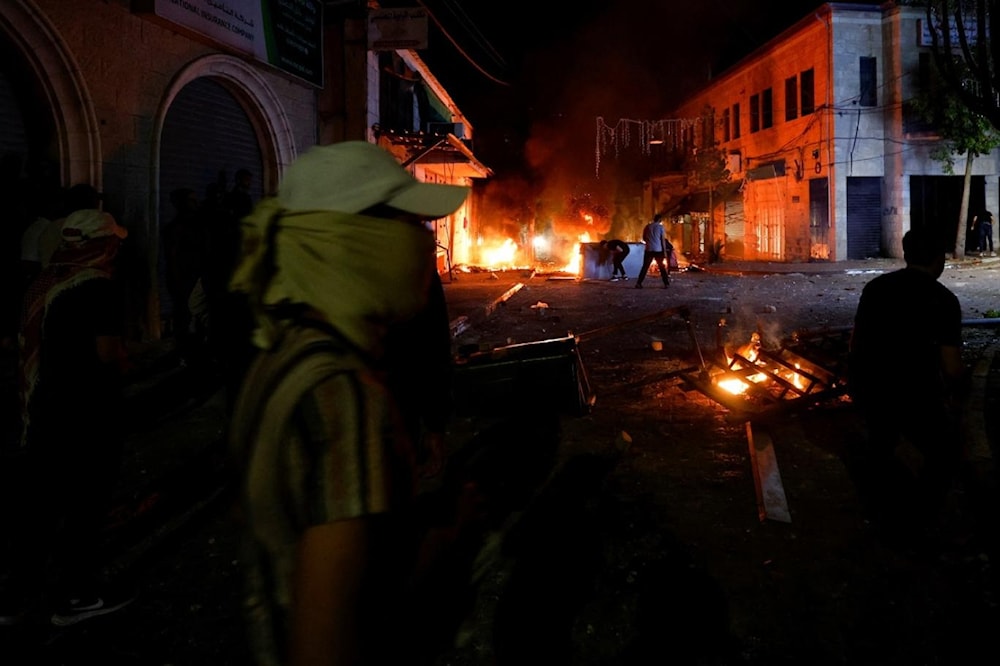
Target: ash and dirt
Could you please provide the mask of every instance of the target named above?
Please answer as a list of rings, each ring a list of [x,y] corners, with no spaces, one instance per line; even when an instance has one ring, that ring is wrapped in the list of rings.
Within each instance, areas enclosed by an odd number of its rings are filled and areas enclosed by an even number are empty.
[[[848,470],[848,446],[865,436],[845,396],[760,419],[730,412],[682,379],[705,359],[719,358],[719,342],[740,346],[759,330],[766,348],[781,344],[795,333],[848,330],[865,282],[902,264],[887,259],[810,272],[750,273],[722,263],[727,272],[689,270],[675,275],[668,290],[651,274],[640,291],[633,282],[575,281],[554,276],[502,277],[525,285],[490,316],[477,320],[458,342],[482,348],[579,334],[579,351],[595,400],[587,415],[562,419],[562,438],[550,481],[508,525],[481,571],[478,601],[454,651],[440,664],[955,664],[995,651],[995,631],[1000,625],[996,578],[998,509],[990,450],[979,449],[969,471],[975,476],[957,489],[940,523],[941,541],[925,549],[887,543],[870,523]],[[1000,307],[1000,264],[968,260],[950,265],[941,279],[961,298],[965,320],[989,319]],[[752,430],[770,435],[791,522],[761,520],[748,443],[748,420]],[[964,328],[968,364],[980,367],[981,385],[996,383],[992,362],[1000,327],[971,325]],[[995,440],[993,385],[970,415]],[[684,305],[688,315],[648,316]],[[481,281],[482,275],[458,275],[454,291],[466,280]]]
[[[578,350],[594,400],[588,411],[556,414],[557,437],[543,421],[566,390],[565,365],[546,368],[546,395],[525,403],[494,401],[489,417],[465,414],[456,419],[449,437],[457,457],[464,443],[496,428],[492,454],[484,464],[508,501],[481,539],[472,567],[473,596],[454,614],[457,596],[442,588],[437,618],[457,624],[454,643],[440,650],[434,666],[695,664],[700,665],[968,664],[996,651],[998,508],[994,467],[1000,364],[992,359],[1000,344],[1000,328],[985,322],[965,327],[967,361],[980,369],[981,396],[971,416],[990,437],[941,519],[942,538],[926,549],[886,541],[868,520],[848,468],[847,446],[865,436],[846,398],[838,396],[765,419],[734,413],[686,383],[682,375],[717,355],[720,338],[739,345],[759,330],[768,346],[799,332],[849,328],[861,289],[875,275],[901,266],[897,261],[877,260],[770,273],[730,264],[676,273],[668,290],[651,274],[640,291],[632,281],[610,282],[524,272],[459,272],[445,286],[452,317],[467,316],[455,347],[467,351],[581,335]],[[175,536],[142,566],[143,594],[129,609],[48,639],[47,658],[20,663],[83,663],[97,654],[101,663],[225,666],[247,663],[239,616],[238,567],[231,512],[224,501]],[[1000,307],[1000,263],[970,259],[949,266],[941,280],[959,296],[967,320],[990,319]],[[748,443],[748,419],[755,434],[767,433],[772,443],[791,522],[761,518]],[[689,316],[652,316],[683,305]]]

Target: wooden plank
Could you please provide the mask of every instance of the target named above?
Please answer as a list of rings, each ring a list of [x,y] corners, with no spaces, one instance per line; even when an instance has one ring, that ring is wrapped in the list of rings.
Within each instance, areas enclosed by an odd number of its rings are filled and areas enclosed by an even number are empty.
[[[492,315],[500,305],[504,304],[508,300],[515,294],[525,286],[524,283],[517,283],[503,294],[485,307],[485,312],[486,316]]]
[[[991,352],[976,362],[972,369],[970,392],[964,406],[962,424],[965,430],[965,436],[966,456],[970,462],[984,462],[992,460],[992,452],[986,427],[987,403],[986,399],[987,387],[990,369],[993,363],[995,352]]]
[[[767,433],[760,429],[755,433],[750,421],[746,421],[746,430],[757,498],[759,520],[769,519],[780,522],[790,523],[791,519],[771,438]]]
[[[456,338],[459,335],[469,329],[471,325],[469,319],[466,315],[461,315],[450,322],[450,330],[452,339]]]

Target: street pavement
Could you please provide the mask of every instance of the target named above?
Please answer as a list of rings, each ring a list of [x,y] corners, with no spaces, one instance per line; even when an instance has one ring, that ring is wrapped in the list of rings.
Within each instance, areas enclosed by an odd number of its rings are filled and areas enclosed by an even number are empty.
[[[229,492],[225,448],[226,397],[219,377],[210,373],[199,373],[179,363],[171,340],[131,345],[132,368],[126,402],[120,413],[129,425],[126,456],[115,509],[107,520],[108,572],[121,573],[137,569],[184,569],[180,564],[170,564],[171,558],[181,558],[176,538],[188,529],[197,529],[203,515],[212,514],[211,521],[225,520]],[[7,664],[88,663],[90,658],[104,659],[104,663],[238,664],[245,657],[239,653],[203,655],[205,661],[152,661],[141,646],[110,639],[101,631],[98,619],[96,631],[49,631],[42,637],[0,629],[0,662]],[[533,271],[456,271],[443,279],[453,332],[477,328],[510,298],[515,298],[519,287],[545,278],[577,281],[573,275],[541,276]],[[739,274],[779,273],[882,272],[902,266],[899,260],[869,260],[852,262],[793,264],[730,262],[709,266],[686,266],[687,270]],[[205,581],[206,594],[214,595],[222,606],[238,597],[236,562],[218,563],[213,579]],[[7,399],[4,419],[8,437],[14,431],[10,424],[13,408],[11,352],[5,351],[4,375]],[[204,609],[192,606],[192,633],[205,632]],[[45,646],[44,654],[14,655],[38,640]],[[217,618],[219,631],[236,631],[233,617]],[[965,263],[997,261],[993,258],[968,258]],[[108,624],[118,632],[131,626]],[[196,647],[199,640],[195,634],[191,640]],[[188,572],[189,576],[208,575]]]

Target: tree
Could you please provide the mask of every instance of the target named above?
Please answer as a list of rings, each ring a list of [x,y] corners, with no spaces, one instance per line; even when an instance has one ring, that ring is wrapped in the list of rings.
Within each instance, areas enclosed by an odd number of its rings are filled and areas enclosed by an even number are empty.
[[[1000,62],[1000,39],[994,42],[988,35],[1000,35],[1000,9],[998,0],[913,0],[903,3],[915,5],[926,4],[927,24],[935,28],[930,31],[935,63],[944,80],[956,96],[970,109],[982,116],[995,128],[1000,128],[1000,71],[996,68]]]
[[[930,152],[932,158],[941,162],[946,173],[953,174],[955,155],[966,155],[962,197],[958,218],[954,256],[961,259],[965,253],[966,237],[972,166],[976,157],[989,153],[1000,144],[1000,135],[995,127],[983,114],[969,106],[961,96],[955,95],[950,86],[941,85],[941,77],[931,77],[923,83],[917,94],[909,103],[912,109],[933,127],[942,139]],[[952,72],[961,73],[961,63],[952,63]]]
[[[694,190],[707,190],[709,202],[709,221],[707,233],[710,243],[708,244],[710,259],[718,259],[719,252],[716,243],[716,238],[714,222],[714,205],[713,196],[716,189],[721,185],[729,181],[731,174],[729,170],[725,151],[719,147],[717,142],[710,143],[706,141],[703,145],[693,150],[689,155],[685,164],[685,170],[688,175],[689,182]],[[706,110],[707,118],[712,118],[710,110]]]

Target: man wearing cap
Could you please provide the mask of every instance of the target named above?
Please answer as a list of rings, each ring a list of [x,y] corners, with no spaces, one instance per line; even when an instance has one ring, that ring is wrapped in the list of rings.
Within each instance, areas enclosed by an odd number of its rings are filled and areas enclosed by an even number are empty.
[[[22,586],[21,595],[26,604],[46,613],[53,625],[64,626],[120,609],[134,597],[99,576],[103,565],[99,536],[113,496],[124,441],[120,415],[124,363],[123,330],[124,318],[121,291],[115,276],[115,260],[127,231],[108,214],[92,206],[72,211],[62,223],[61,241],[26,293],[19,335],[19,373],[22,422],[21,444],[28,511],[21,527],[29,531],[22,541],[11,580]],[[51,558],[54,589],[46,589],[43,583],[50,575],[39,566]],[[32,602],[32,598],[44,594],[42,603]]]
[[[409,647],[402,637],[400,591],[413,567],[413,545],[400,522],[414,490],[413,436],[402,420],[386,362],[388,333],[418,315],[425,306],[436,267],[433,235],[424,222],[454,213],[466,199],[469,188],[418,182],[387,152],[367,142],[347,142],[310,149],[288,168],[276,197],[262,200],[243,222],[243,250],[230,287],[246,295],[255,315],[254,343],[258,348],[234,407],[229,440],[242,477],[242,509],[246,530],[247,617],[252,650],[258,664],[398,664]]]

